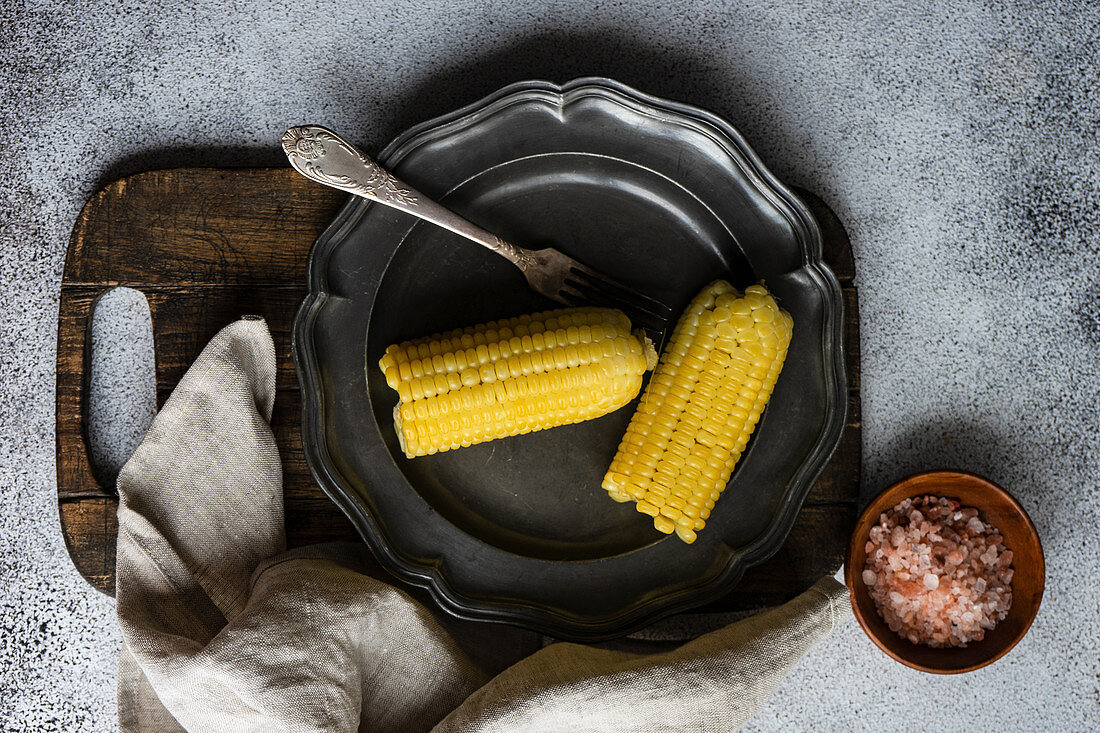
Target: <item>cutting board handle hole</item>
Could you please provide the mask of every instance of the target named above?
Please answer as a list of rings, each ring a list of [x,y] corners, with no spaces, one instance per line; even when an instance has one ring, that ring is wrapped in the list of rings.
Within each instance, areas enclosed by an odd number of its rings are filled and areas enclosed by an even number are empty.
[[[105,487],[113,487],[118,474],[144,436],[156,412],[157,402],[153,330],[148,302],[141,292],[127,287],[115,287],[97,298],[89,323],[89,347],[86,436],[94,472]]]

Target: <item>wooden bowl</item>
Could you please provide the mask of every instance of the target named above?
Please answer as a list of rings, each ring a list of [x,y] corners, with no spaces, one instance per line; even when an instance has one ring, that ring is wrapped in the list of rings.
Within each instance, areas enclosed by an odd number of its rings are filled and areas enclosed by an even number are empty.
[[[845,566],[845,578],[855,616],[867,636],[889,656],[910,667],[929,673],[951,674],[971,671],[990,664],[1005,655],[1026,634],[1040,606],[1045,582],[1045,562],[1038,533],[1024,509],[1005,491],[993,483],[976,475],[955,471],[932,471],[911,476],[889,487],[872,500],[859,518],[848,547]],[[956,499],[965,507],[978,508],[981,519],[997,528],[1004,538],[1004,545],[1013,552],[1012,604],[1007,616],[980,641],[971,643],[965,647],[937,648],[914,644],[890,629],[878,611],[862,579],[869,533],[881,514],[906,499],[926,494]]]

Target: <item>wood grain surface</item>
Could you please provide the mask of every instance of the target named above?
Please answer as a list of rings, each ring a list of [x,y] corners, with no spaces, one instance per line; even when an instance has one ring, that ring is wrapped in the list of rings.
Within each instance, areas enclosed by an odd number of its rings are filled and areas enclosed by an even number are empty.
[[[70,555],[79,572],[97,589],[113,595],[114,583],[117,496],[112,483],[93,467],[87,440],[88,328],[97,299],[116,285],[141,290],[149,302],[153,326],[158,397],[161,403],[210,338],[228,323],[246,314],[263,315],[271,328],[278,356],[277,395],[272,423],[283,464],[287,540],[291,547],[327,541],[359,539],[351,524],[313,481],[303,454],[300,432],[300,396],[290,352],[290,321],[306,290],[305,267],[310,246],[345,200],[345,195],[309,182],[289,169],[195,169],[156,170],[115,181],[90,199],[78,217],[69,246],[62,283],[57,352],[56,430],[58,499],[61,527]],[[845,352],[850,392],[848,422],[838,450],[809,495],[785,545],[768,562],[749,570],[741,584],[725,598],[695,612],[760,609],[785,602],[822,576],[839,570],[856,514],[860,478],[861,446],[858,304],[853,257],[844,227],[823,202],[808,192],[800,192],[824,231],[824,255],[845,288]]]

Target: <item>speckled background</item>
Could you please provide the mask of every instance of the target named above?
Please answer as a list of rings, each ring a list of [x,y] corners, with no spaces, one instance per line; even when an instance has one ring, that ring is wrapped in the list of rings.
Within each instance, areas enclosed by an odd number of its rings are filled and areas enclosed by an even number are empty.
[[[1039,526],[1048,557],[1047,597],[1030,635],[1004,661],[954,679],[923,676],[886,660],[850,621],[800,663],[749,727],[754,730],[845,730],[870,728],[1081,730],[1100,728],[1100,585],[1097,581],[1100,349],[1100,6],[1080,1],[833,3],[792,0],[770,3],[483,1],[475,3],[235,2],[166,5],[138,0],[103,3],[14,1],[0,8],[0,148],[5,156],[0,184],[0,503],[0,730],[97,731],[115,728],[113,681],[119,638],[113,627],[113,602],[88,588],[67,560],[54,505],[53,372],[60,273],[69,232],[81,205],[101,184],[155,166],[279,164],[277,138],[288,122],[322,121],[374,151],[408,125],[467,103],[512,80],[600,74],[728,116],[784,181],[819,192],[847,224],[856,253],[861,295],[865,456],[863,498],[911,470],[950,465],[986,474],[1017,495]],[[136,414],[125,398],[112,414]]]

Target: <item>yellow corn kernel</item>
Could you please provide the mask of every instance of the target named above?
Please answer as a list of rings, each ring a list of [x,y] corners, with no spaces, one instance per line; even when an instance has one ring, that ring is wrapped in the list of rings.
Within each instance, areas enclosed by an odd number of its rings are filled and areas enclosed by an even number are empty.
[[[684,543],[693,543],[726,485],[769,399],[781,371],[793,331],[793,318],[781,309],[763,285],[752,285],[742,294],[721,280],[703,288],[682,314],[625,434],[603,486],[617,501],[625,494],[635,499],[639,511],[653,517],[655,529],[667,534],[675,533]],[[400,354],[393,354],[393,363],[400,364]]]
[[[398,392],[399,403],[394,413],[396,429],[402,448],[408,457],[426,455],[496,439],[595,418],[624,406],[638,394],[647,366],[657,360],[649,341],[631,333],[629,319],[618,310],[603,308],[573,308],[505,319],[389,346],[378,363],[389,386]],[[644,497],[646,492],[630,479],[612,493],[620,502]],[[632,470],[641,451],[638,447],[624,454],[623,468]]]

